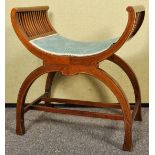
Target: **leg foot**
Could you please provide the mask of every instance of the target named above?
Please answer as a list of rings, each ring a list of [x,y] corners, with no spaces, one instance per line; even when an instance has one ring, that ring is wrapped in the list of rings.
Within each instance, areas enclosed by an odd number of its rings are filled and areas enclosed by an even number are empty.
[[[123,151],[127,151],[131,152],[133,150],[133,146],[130,144],[131,145],[125,144],[123,146]]]
[[[142,121],[141,106],[141,105],[140,103],[136,116],[135,117],[135,121]]]
[[[128,124],[125,124],[125,134],[124,139],[123,150],[126,151],[132,151],[133,147],[132,140],[132,122]]]
[[[24,135],[25,133],[24,119],[23,117],[22,119],[20,115],[20,118],[17,118],[16,123],[16,134],[19,135]]]

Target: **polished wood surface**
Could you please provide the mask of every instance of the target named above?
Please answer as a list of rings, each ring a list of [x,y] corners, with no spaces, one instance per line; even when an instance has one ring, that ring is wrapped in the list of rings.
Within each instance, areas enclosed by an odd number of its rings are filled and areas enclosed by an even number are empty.
[[[39,58],[43,61],[43,65],[39,67],[30,73],[24,81],[19,91],[17,102],[16,115],[16,133],[22,136],[25,132],[24,119],[24,113],[30,110],[36,110],[57,113],[91,117],[108,119],[119,120],[123,120],[125,133],[124,138],[123,150],[128,151],[132,151],[132,127],[134,120],[140,121],[142,120],[141,113],[141,97],[139,84],[135,74],[129,65],[123,60],[115,54],[123,45],[127,41],[133,37],[134,37],[140,28],[143,22],[145,13],[144,9],[140,7],[134,7],[130,6],[127,8],[128,16],[128,22],[126,27],[119,40],[114,44],[110,48],[103,52],[89,56],[78,57],[66,56],[60,56],[47,53],[33,46],[29,41],[35,38],[45,36],[56,33],[56,32],[52,25],[49,21],[47,12],[50,7],[44,6],[36,7],[13,8],[11,14],[11,18],[12,24],[17,35],[21,41],[30,52]],[[112,103],[105,103],[86,101],[50,98],[51,91],[51,85],[52,85],[57,72],[61,73],[63,75],[69,76],[79,74],[86,74],[95,78],[99,80],[107,86],[111,90],[118,100],[118,104]],[[135,106],[131,107],[123,90],[119,84],[108,73],[103,70],[99,68],[99,62],[104,60],[108,60],[114,63],[120,67],[127,75],[132,85],[134,91],[135,99]],[[65,109],[55,108],[52,105],[53,102],[61,103],[65,103],[78,105],[91,106],[102,108],[104,107],[120,109],[122,114],[110,114],[104,113]],[[45,93],[32,102],[29,106],[24,107],[25,100],[28,92],[30,88],[34,81],[42,75],[47,73],[48,74],[45,86]],[[45,103],[43,106],[41,103],[43,100]]]

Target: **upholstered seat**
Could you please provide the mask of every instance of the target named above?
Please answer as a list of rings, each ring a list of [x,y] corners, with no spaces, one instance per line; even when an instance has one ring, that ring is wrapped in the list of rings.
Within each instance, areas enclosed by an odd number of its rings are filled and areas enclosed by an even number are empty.
[[[35,39],[31,40],[30,42],[36,47],[40,49],[45,52],[52,54],[59,55],[76,56],[87,56],[97,54],[106,50],[107,49],[119,39],[117,38],[115,38],[104,41],[92,42],[85,42],[75,41],[64,37],[58,34],[55,34],[44,37],[42,37]]]

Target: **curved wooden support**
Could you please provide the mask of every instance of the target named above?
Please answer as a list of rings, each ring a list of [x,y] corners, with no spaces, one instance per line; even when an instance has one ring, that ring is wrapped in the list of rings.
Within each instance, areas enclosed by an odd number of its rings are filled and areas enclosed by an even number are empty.
[[[61,67],[55,66],[54,65],[51,69],[51,67],[46,67],[42,66],[36,69],[37,70],[32,71],[24,81],[19,91],[17,102],[16,115],[16,133],[20,135],[24,134],[25,133],[24,120],[24,105],[27,93],[32,84],[37,78],[46,73],[59,71]]]
[[[29,89],[32,84],[37,78],[46,73],[50,73],[49,76],[54,76],[55,73],[59,71],[60,72],[65,75],[73,75],[78,73],[78,69],[80,73],[80,71],[84,66],[82,67],[81,65],[79,68],[74,66],[75,67],[60,65],[49,65],[45,66],[42,66],[38,68],[31,72],[28,76],[24,81],[19,91],[17,102],[16,115],[16,133],[20,135],[24,134],[25,133],[24,120],[24,105],[26,96]],[[50,78],[48,78],[47,84],[45,88],[49,90],[49,85],[51,82]],[[53,75],[52,73],[53,71]]]
[[[114,54],[113,56],[112,54],[112,56],[108,58],[108,60],[118,65],[127,75],[130,80],[131,83],[133,88],[135,97],[135,100],[136,106],[134,107],[138,109],[136,111],[135,109],[135,114],[132,116],[135,116],[135,120],[140,121],[142,121],[141,110],[141,96],[139,84],[136,76],[134,72],[130,66],[122,59],[118,56]]]
[[[143,22],[145,14],[145,10],[144,7],[138,6],[130,6],[126,9],[128,13],[128,21],[125,29],[118,41],[110,47],[105,51],[95,55],[89,56],[81,57],[79,61],[77,57],[71,57],[71,62],[73,63],[77,63],[76,60],[78,60],[78,64],[81,60],[81,62],[86,61],[88,63],[93,63],[95,64],[104,60],[115,53],[116,52],[123,46],[125,42],[132,38],[137,33],[141,26]]]
[[[103,70],[94,68],[90,71],[85,71],[90,75],[91,75],[104,83],[113,93],[115,95],[121,106],[124,117],[124,122],[125,134],[124,139],[123,150],[127,151],[131,151],[132,149],[132,118],[130,110],[130,107],[126,97],[123,91],[117,82],[109,75],[104,71]]]
[[[100,69],[98,69],[94,66],[95,67],[90,67],[80,66],[78,69],[76,66],[75,71],[72,67],[72,74],[81,73],[87,74],[92,76],[103,82],[107,87],[109,87],[112,92],[113,92],[120,104],[123,112],[124,122],[125,133],[123,149],[128,151],[132,149],[132,120],[129,103],[128,102],[123,91],[115,80],[109,75],[104,71]],[[58,66],[52,66],[42,66],[38,68],[29,74],[29,75],[25,80],[22,85],[19,92],[17,103],[16,128],[16,133],[21,135],[25,133],[24,122],[24,104],[27,93],[30,87],[35,80],[42,75],[46,73],[50,73],[49,76],[54,76],[55,72],[59,71],[66,75],[72,75],[66,70],[62,71],[62,67]],[[53,75],[52,73],[53,71]]]

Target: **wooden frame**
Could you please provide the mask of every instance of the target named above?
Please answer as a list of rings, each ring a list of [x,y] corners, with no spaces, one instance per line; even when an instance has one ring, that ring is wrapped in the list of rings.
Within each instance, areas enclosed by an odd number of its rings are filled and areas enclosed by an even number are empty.
[[[47,53],[33,46],[29,41],[33,39],[38,37],[45,36],[56,33],[56,31],[53,27],[49,21],[47,12],[50,7],[44,6],[39,7],[17,8],[12,9],[11,18],[12,24],[17,35],[21,41],[30,52],[39,58],[43,60],[43,65],[31,72],[28,76],[24,81],[19,91],[17,103],[16,114],[16,133],[22,136],[25,132],[24,121],[24,113],[30,110],[38,110],[42,111],[58,113],[92,117],[108,119],[119,120],[124,120],[124,126],[125,132],[124,139],[123,150],[130,151],[132,150],[132,125],[134,120],[140,121],[142,120],[141,113],[141,97],[140,90],[137,78],[133,71],[125,61],[115,54],[123,45],[127,41],[133,37],[137,32],[141,26],[143,22],[145,13],[144,8],[140,6],[133,7],[131,6],[127,7],[128,15],[128,22],[126,27],[122,35],[118,41],[105,51],[95,55],[79,57],[71,56],[60,56]],[[105,84],[111,90],[118,100],[119,104],[109,103],[101,103],[86,101],[73,100],[50,98],[51,90],[51,86],[53,82],[54,77],[57,72],[59,72],[67,76],[78,74],[80,73],[90,75],[96,78]],[[99,69],[99,62],[104,60],[108,60],[114,63],[120,67],[126,73],[132,84],[135,96],[135,106],[131,108],[129,104],[125,94],[119,84],[107,73],[103,70]],[[114,114],[110,114],[84,111],[64,109],[55,108],[51,106],[51,102],[65,103],[98,107],[103,107],[118,108],[122,109],[122,115]],[[25,107],[24,106],[25,101],[28,90],[36,79],[47,72],[48,74],[45,87],[45,93],[38,98],[29,105]],[[45,102],[45,105],[40,105],[41,100]]]

